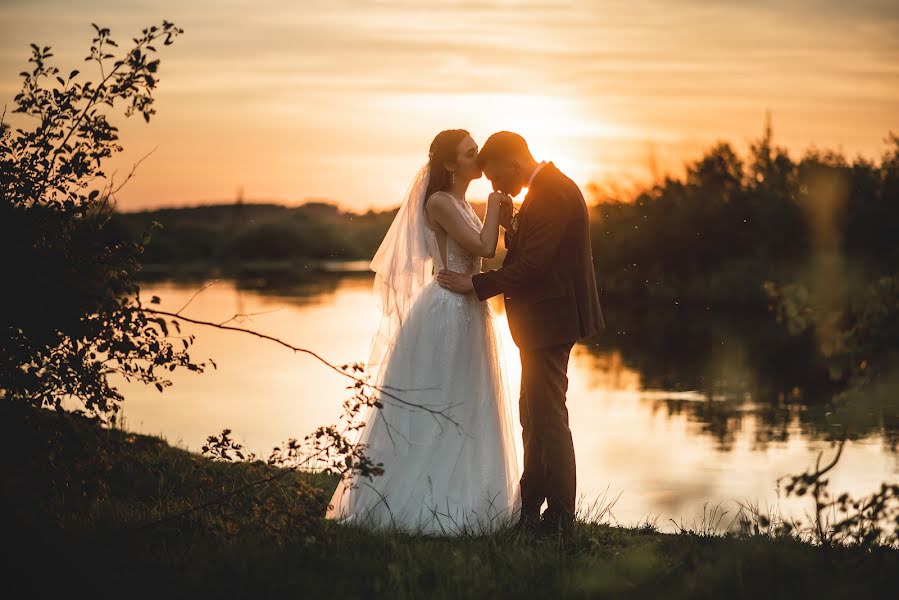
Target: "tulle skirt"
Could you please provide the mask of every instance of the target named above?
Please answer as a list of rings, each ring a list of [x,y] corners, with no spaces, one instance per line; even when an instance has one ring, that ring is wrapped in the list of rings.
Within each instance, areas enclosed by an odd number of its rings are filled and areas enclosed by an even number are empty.
[[[340,483],[331,500],[326,517],[355,525],[437,535],[454,535],[491,532],[516,519],[520,508],[519,476],[507,386],[491,308],[472,294],[454,294],[432,282],[424,287],[387,354],[386,366],[378,382],[408,403],[443,412],[443,416],[409,406],[382,395],[383,408],[370,410],[359,440],[366,445],[366,453],[375,463],[383,463],[384,474],[374,478],[347,476]]]

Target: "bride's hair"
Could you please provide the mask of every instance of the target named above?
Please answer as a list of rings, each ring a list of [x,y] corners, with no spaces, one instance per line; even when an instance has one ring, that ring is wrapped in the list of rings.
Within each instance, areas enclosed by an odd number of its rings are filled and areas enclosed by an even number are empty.
[[[446,163],[456,163],[458,146],[466,137],[470,135],[468,131],[460,129],[444,130],[436,135],[431,144],[429,154],[430,177],[425,197],[425,201],[435,192],[448,190],[450,186],[450,172],[445,168]]]

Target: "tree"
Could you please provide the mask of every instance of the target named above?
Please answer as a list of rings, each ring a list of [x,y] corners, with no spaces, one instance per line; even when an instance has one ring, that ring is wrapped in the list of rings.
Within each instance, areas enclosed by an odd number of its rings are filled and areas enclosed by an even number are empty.
[[[64,76],[51,63],[51,47],[32,44],[31,70],[22,72],[23,85],[12,110],[34,124],[13,129],[6,121],[6,110],[0,118],[0,251],[4,255],[0,275],[8,288],[0,324],[0,352],[5,356],[0,370],[0,396],[38,406],[60,407],[69,398],[89,414],[114,422],[123,397],[107,380],[112,372],[156,386],[160,391],[171,384],[165,375],[179,367],[202,372],[207,364],[192,361],[187,351],[194,337],[168,337],[171,330],[181,333],[178,321],[149,315],[144,311],[134,275],[140,267],[138,260],[153,228],[148,229],[140,242],[123,241],[104,228],[114,208],[115,194],[128,179],[118,184],[102,170],[103,161],[121,150],[116,127],[106,117],[111,110],[124,105],[127,118],[138,113],[148,122],[155,112],[153,104],[160,62],[155,44],[169,45],[183,31],[167,21],[142,30],[129,49],[121,53],[109,30],[93,24],[95,35],[86,61],[97,67],[100,82],[83,81],[77,69]]]

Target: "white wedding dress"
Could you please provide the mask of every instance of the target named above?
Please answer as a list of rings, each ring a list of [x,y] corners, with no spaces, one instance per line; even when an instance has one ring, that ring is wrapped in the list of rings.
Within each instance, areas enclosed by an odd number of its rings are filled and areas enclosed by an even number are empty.
[[[509,398],[492,311],[488,303],[479,301],[474,294],[457,294],[439,287],[432,274],[444,266],[456,272],[480,273],[481,260],[447,237],[445,262],[433,231],[423,226],[423,216],[416,213],[411,220],[427,251],[432,273],[426,275],[392,339],[386,342],[384,369],[377,380],[381,386],[410,403],[443,412],[447,418],[381,396],[383,409],[371,409],[360,438],[373,462],[383,464],[384,474],[370,479],[356,475],[343,478],[332,498],[326,517],[365,527],[394,529],[406,532],[442,535],[489,532],[516,519],[520,508],[519,475],[509,407]],[[479,232],[483,224],[467,202],[457,202],[468,223]],[[424,212],[421,190],[411,194],[409,210]]]

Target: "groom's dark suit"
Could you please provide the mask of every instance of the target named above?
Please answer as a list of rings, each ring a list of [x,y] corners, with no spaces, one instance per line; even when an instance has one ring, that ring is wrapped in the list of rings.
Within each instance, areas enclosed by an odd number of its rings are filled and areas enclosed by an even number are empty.
[[[604,325],[595,282],[586,203],[577,185],[549,162],[535,175],[518,215],[517,232],[506,232],[505,241],[508,252],[501,268],[473,276],[472,283],[477,297],[482,300],[503,293],[511,335],[520,350],[522,366],[520,415],[523,432],[524,468],[521,481],[522,515],[528,519],[536,519],[544,499],[549,503],[545,518],[565,522],[573,518],[575,507],[576,473],[574,452],[565,401],[568,384],[567,367],[570,351],[575,341],[596,334]]]

